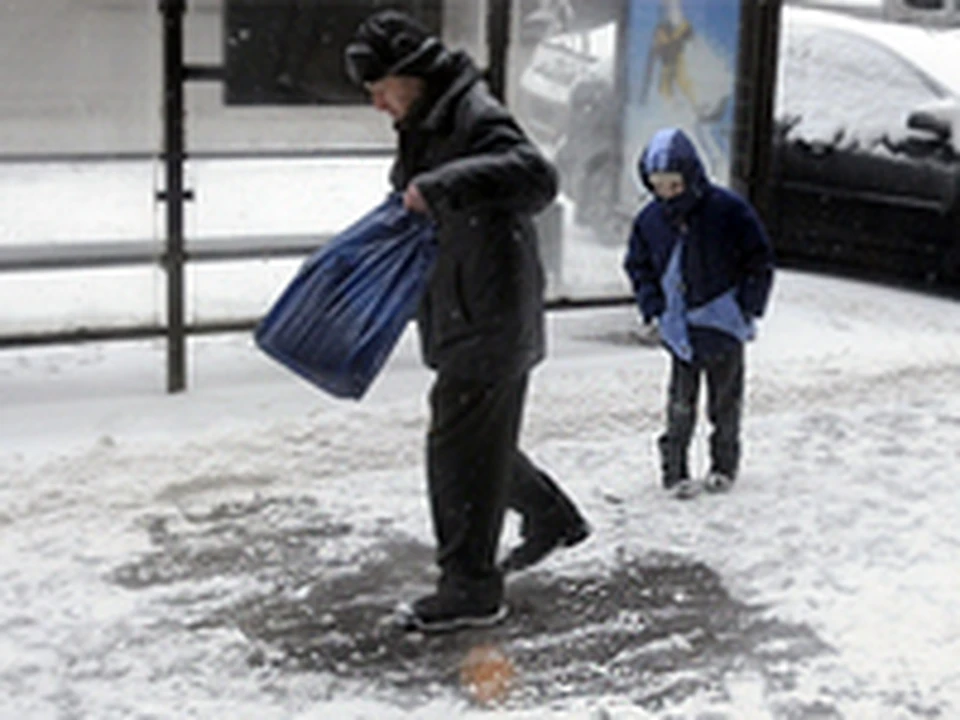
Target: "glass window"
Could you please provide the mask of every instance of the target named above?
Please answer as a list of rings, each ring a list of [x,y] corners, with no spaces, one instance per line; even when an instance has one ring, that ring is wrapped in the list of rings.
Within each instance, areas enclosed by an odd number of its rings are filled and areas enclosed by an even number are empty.
[[[188,59],[227,65],[227,87],[214,83],[194,83],[187,87],[189,145],[195,151],[283,151],[319,148],[392,147],[394,140],[391,124],[369,106],[363,93],[348,82],[342,66],[342,50],[356,26],[370,13],[381,7],[404,8],[437,32],[451,48],[466,49],[482,68],[486,63],[486,3],[473,0],[204,0],[202,4],[191,1],[185,23]]]
[[[548,292],[553,298],[623,294],[623,275],[620,271],[625,216],[617,212],[618,147],[617,48],[624,3],[607,0],[523,0],[514,3],[507,78],[507,100],[526,132],[554,162],[560,174],[560,201],[540,217],[541,256],[548,277]]]
[[[33,264],[30,271],[3,273],[2,282],[6,292],[0,334],[57,332],[82,328],[154,324],[162,306],[163,272],[148,258],[159,253],[156,195],[159,176],[152,158],[160,143],[161,26],[157,3],[63,0],[0,2],[0,250],[10,262]],[[145,258],[141,265],[92,268],[76,261],[114,257],[120,251]],[[53,260],[70,267],[38,269],[39,265]]]
[[[0,155],[58,153],[105,153],[140,152],[155,148],[159,134],[160,22],[155,3],[127,2],[77,2],[73,0],[44,0],[40,2],[0,2]]]

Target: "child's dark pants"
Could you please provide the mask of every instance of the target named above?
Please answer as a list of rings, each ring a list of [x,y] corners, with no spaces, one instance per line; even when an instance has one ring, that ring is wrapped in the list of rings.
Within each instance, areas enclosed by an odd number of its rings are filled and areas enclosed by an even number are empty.
[[[744,386],[744,352],[742,344],[735,349],[691,364],[672,356],[667,408],[667,428],[658,441],[662,466],[662,480],[665,487],[670,487],[681,480],[690,477],[688,463],[688,450],[696,423],[697,405],[701,376],[706,376],[707,400],[707,413],[713,429],[710,439],[710,471],[722,473],[732,478],[736,477],[740,455],[740,426]]]

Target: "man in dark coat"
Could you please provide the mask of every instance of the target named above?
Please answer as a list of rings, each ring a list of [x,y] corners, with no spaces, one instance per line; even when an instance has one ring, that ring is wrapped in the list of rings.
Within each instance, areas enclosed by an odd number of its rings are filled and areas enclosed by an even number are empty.
[[[471,59],[463,53],[450,51],[411,16],[388,9],[366,18],[345,50],[345,66],[352,79],[368,91],[374,106],[392,117],[398,136],[398,153],[389,178],[410,211],[428,213],[437,223],[438,255],[417,317],[424,362],[438,373],[431,392],[426,467],[440,578],[435,593],[416,600],[405,612],[410,628],[436,630],[492,624],[505,617],[503,574],[535,564],[556,548],[578,544],[590,534],[586,521],[554,481],[519,450],[518,441],[529,372],[544,356],[543,277],[532,216],[550,204],[557,191],[556,171],[529,141],[507,111],[489,93]],[[521,541],[498,566],[496,555],[506,507],[522,514]]]

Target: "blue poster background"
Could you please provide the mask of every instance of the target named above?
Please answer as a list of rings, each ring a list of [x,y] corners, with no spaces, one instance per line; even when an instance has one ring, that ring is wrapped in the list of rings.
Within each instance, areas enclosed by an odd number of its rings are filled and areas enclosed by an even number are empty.
[[[741,0],[633,0],[629,10],[625,51],[626,71],[626,94],[624,107],[623,148],[627,156],[624,166],[623,190],[637,194],[636,159],[645,144],[656,130],[665,127],[682,127],[693,140],[712,179],[723,186],[729,182]]]

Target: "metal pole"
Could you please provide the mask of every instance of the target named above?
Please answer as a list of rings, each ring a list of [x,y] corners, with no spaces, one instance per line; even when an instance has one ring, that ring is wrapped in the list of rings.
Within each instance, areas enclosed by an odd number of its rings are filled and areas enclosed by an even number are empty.
[[[771,212],[773,173],[773,144],[775,128],[774,117],[780,31],[781,8],[782,0],[765,0],[760,3],[762,16],[761,39],[757,66],[763,70],[760,80],[756,101],[758,118],[754,141],[755,171],[756,186],[753,193],[753,200],[758,212],[765,220],[770,218]]]
[[[512,6],[511,0],[489,0],[487,20],[487,34],[488,60],[487,81],[493,95],[498,98],[501,102],[505,102],[509,38]]]
[[[746,198],[750,198],[753,185],[753,160],[752,151],[754,138],[756,111],[754,100],[756,93],[756,78],[757,10],[754,0],[740,0],[740,23],[738,39],[737,72],[735,84],[734,135],[731,150],[730,186]]]
[[[779,28],[781,0],[742,0],[741,7],[738,65],[736,88],[735,133],[731,167],[731,186],[753,202],[761,216],[767,221],[769,212],[773,130],[773,100],[777,76]]]
[[[166,250],[164,262],[167,278],[167,389],[172,393],[184,390],[186,385],[184,274],[184,160],[185,153],[184,104],[183,18],[186,10],[186,0],[160,0],[160,11],[163,17],[164,154],[166,183],[161,197],[166,203]]]

